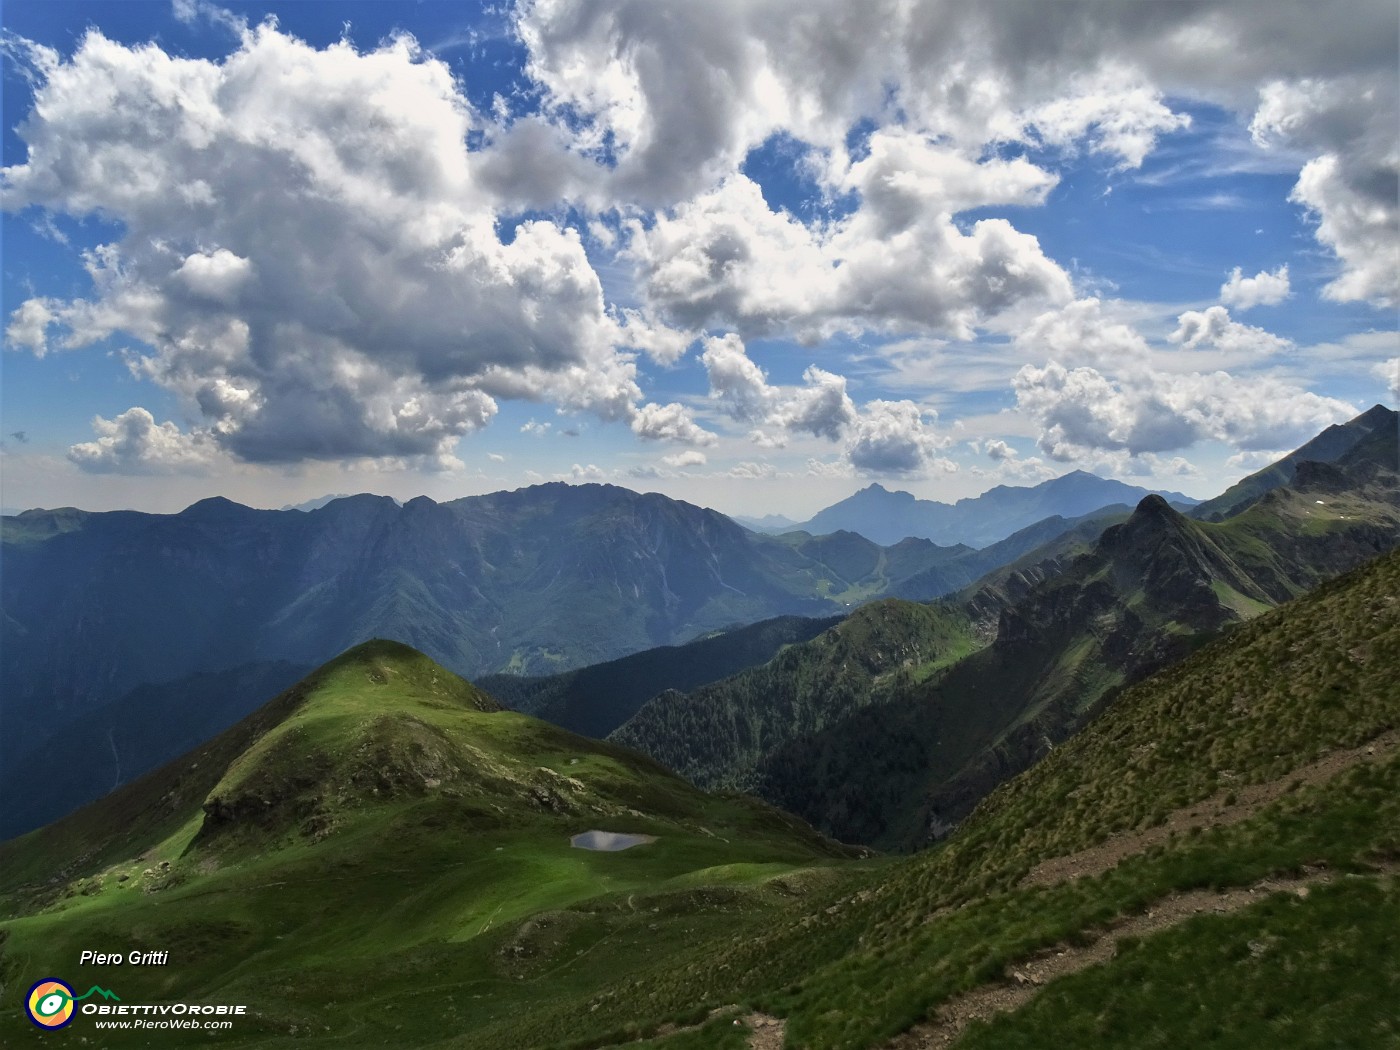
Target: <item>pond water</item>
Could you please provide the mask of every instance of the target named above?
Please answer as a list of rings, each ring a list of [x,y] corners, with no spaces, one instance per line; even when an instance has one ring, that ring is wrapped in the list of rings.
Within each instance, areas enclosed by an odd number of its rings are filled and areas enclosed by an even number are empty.
[[[652,843],[656,840],[655,836],[618,833],[595,830],[591,830],[571,837],[570,843],[572,847],[598,851],[620,851],[639,845]]]

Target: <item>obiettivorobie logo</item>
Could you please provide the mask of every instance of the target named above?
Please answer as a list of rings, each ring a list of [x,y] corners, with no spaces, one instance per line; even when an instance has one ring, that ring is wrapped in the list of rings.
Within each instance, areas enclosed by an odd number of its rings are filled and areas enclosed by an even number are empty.
[[[55,1030],[65,1027],[71,1023],[76,1012],[76,1003],[98,994],[105,1000],[121,1001],[114,992],[94,985],[82,995],[76,995],[72,987],[65,982],[55,978],[46,978],[35,983],[31,988],[26,1000],[26,1013],[33,1024],[44,1029]]]
[[[173,1003],[126,1003],[113,991],[94,985],[81,995],[76,994],[71,984],[57,978],[45,978],[35,983],[30,989],[25,1002],[26,1015],[34,1025],[47,1031],[68,1027],[79,1014],[92,1019],[98,1028],[161,1030],[198,1028],[209,1030],[233,1028],[233,1018],[247,1016],[248,1007],[242,1004],[195,1003],[178,1001]]]

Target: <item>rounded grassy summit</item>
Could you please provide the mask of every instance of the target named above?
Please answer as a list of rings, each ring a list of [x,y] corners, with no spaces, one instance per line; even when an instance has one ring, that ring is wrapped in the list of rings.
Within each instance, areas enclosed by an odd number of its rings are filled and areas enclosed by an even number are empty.
[[[90,942],[171,951],[165,971],[124,968],[106,975],[125,1001],[163,1001],[175,985],[182,999],[255,1003],[255,1014],[226,1040],[264,1046],[317,1033],[338,1045],[419,1045],[436,1037],[444,1015],[472,1016],[474,1025],[596,986],[599,974],[686,951],[676,923],[712,937],[731,911],[764,908],[825,883],[831,863],[854,852],[822,838],[795,819],[744,796],[708,796],[642,755],[505,710],[490,696],[406,645],[375,639],[343,653],[208,744],[63,820],[0,847],[0,899],[7,914],[3,961],[7,989],[31,970],[66,974]],[[645,849],[598,851],[572,847],[570,838],[593,831],[652,839]],[[104,1045],[143,1045],[149,1035],[105,1035]],[[0,1021],[0,1043],[21,1037],[13,1016]],[[339,1018],[332,1036],[323,1022],[329,1011]],[[595,946],[607,946],[588,963],[579,960]],[[425,981],[437,989],[422,1008]]]

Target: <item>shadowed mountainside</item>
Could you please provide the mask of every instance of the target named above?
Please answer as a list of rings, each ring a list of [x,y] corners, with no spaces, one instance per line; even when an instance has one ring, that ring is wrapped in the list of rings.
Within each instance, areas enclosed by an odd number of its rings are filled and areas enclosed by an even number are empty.
[[[1043,562],[997,572],[983,585],[933,607],[943,617],[962,615],[964,646],[978,650],[946,666],[885,634],[868,645],[861,661],[831,662],[824,637],[790,649],[778,660],[688,695],[668,694],[650,702],[612,738],[653,755],[701,785],[751,790],[843,840],[910,849],[942,836],[998,783],[1033,763],[1104,707],[1122,686],[1181,659],[1223,629],[1259,614],[1400,543],[1400,480],[1393,441],[1378,431],[1355,445],[1334,464],[1302,463],[1291,485],[1269,492],[1244,512],[1221,523],[1199,523],[1175,511],[1157,496],[1146,497],[1126,522],[1108,528],[1090,549],[1069,542]],[[890,603],[886,619],[901,624],[928,614]],[[982,649],[975,642],[991,633],[995,640]]]

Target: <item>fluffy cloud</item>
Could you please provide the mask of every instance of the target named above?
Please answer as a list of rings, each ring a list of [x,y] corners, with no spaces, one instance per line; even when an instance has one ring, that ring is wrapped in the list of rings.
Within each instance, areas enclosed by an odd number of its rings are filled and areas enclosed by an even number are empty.
[[[21,43],[37,99],[20,132],[29,156],[3,173],[5,208],[104,219],[123,232],[86,258],[93,288],[82,298],[33,297],[9,314],[8,342],[36,353],[86,346],[120,331],[150,346],[132,370],[176,395],[193,428],[184,437],[251,461],[396,456],[449,464],[456,441],[492,420],[499,399],[539,400],[629,426],[637,437],[703,445],[714,441],[678,404],[646,404],[635,359],[675,364],[704,330],[789,334],[811,342],[839,333],[938,334],[966,340],[997,315],[1052,307],[1021,332],[1016,346],[1065,364],[1065,379],[1043,410],[1093,440],[1153,447],[1177,434],[1226,434],[1228,412],[1145,370],[1114,378],[1097,369],[1148,355],[1141,338],[1094,299],[1073,300],[1069,278],[1035,240],[1002,218],[958,219],[971,208],[1041,205],[1056,186],[1056,154],[1091,151],[1119,170],[1140,165],[1160,139],[1187,125],[1176,100],[1217,104],[1249,117],[1257,143],[1309,159],[1292,191],[1339,262],[1330,298],[1400,302],[1400,155],[1395,138],[1394,0],[1359,0],[1324,27],[1304,0],[1103,5],[1095,0],[1006,0],[995,5],[811,0],[798,17],[780,0],[660,6],[648,0],[524,0],[512,14],[543,111],[476,113],[447,67],[401,37],[364,53],[348,43],[313,49],[269,25],[250,30],[203,0],[180,0],[180,17],[217,19],[241,37],[224,61],[190,59],[89,34],[71,58]],[[746,355],[707,346],[703,357],[718,406],[771,445],[806,432],[871,450],[894,447],[910,418],[904,409],[855,407],[842,376],[812,368],[799,386],[775,388]],[[778,136],[795,144],[831,218],[804,220],[770,206],[742,168],[751,151]],[[1180,315],[1174,341],[1183,347],[1259,354],[1286,344],[1217,308]],[[576,204],[596,246],[614,237],[636,270],[640,311],[609,304],[578,233],[546,218]],[[1239,311],[1286,293],[1287,269],[1227,281],[1221,301]],[[1073,388],[1088,397],[1096,378],[1118,422],[1075,420]]]
[[[28,349],[41,358],[48,350],[48,328],[57,322],[58,318],[54,311],[59,304],[53,300],[42,298],[31,298],[12,311],[6,330],[6,339],[11,346]]]
[[[1303,168],[1290,198],[1309,209],[1317,219],[1317,238],[1337,255],[1342,273],[1324,288],[1324,296],[1339,301],[1365,300],[1390,307],[1400,303],[1400,142],[1395,133],[1395,113],[1400,107],[1400,86],[1394,74],[1393,47],[1389,66],[1373,73],[1274,80],[1262,87],[1250,131],[1261,146],[1278,143],[1318,153]]]
[[[665,465],[675,469],[681,469],[693,466],[703,466],[708,462],[705,454],[696,450],[688,450],[663,457],[662,461]]]
[[[770,386],[762,369],[748,357],[743,342],[733,333],[705,339],[701,360],[707,371],[711,398],[718,402],[732,419],[752,423],[766,423],[781,394]]]
[[[1386,383],[1389,396],[1393,403],[1400,403],[1400,357],[1396,357],[1380,363],[1374,367],[1374,374]]]
[[[1228,310],[1222,306],[1213,306],[1204,311],[1187,311],[1178,316],[1178,328],[1167,337],[1172,342],[1178,344],[1185,350],[1214,349],[1224,352],[1263,355],[1274,353],[1291,346],[1291,342],[1257,327],[1246,325],[1231,319]]]
[[[1016,452],[1007,442],[998,439],[986,441],[984,450],[986,455],[993,460],[1000,462],[1011,460],[1016,457]]]
[[[878,400],[867,403],[864,412],[854,425],[851,440],[846,453],[849,461],[859,471],[874,474],[909,475],[922,473],[935,459],[934,452],[947,446],[947,441],[936,434],[917,405],[907,400],[895,402]],[[939,461],[942,467],[950,472],[956,470],[956,466],[947,461]]]
[[[856,407],[847,393],[845,378],[811,365],[803,372],[803,386],[785,389],[770,385],[764,372],[748,357],[742,341],[734,334],[706,339],[701,359],[709,374],[711,397],[733,420],[805,433],[837,441],[857,417]],[[757,445],[776,448],[781,443],[760,429],[751,435]]]
[[[921,473],[936,462],[934,453],[948,446],[951,440],[935,432],[932,413],[926,413],[911,401],[871,400],[859,410],[847,392],[847,379],[812,365],[804,371],[802,386],[782,387],[770,385],[764,372],[748,357],[742,341],[733,335],[706,339],[702,360],[710,374],[711,396],[733,420],[760,425],[748,436],[759,447],[781,447],[783,442],[764,427],[791,433],[803,432],[833,441],[845,440],[845,462],[865,474],[904,475]]]
[[[802,431],[834,441],[857,419],[856,407],[847,393],[845,377],[828,372],[815,366],[810,366],[803,373],[804,384],[775,410],[771,421],[792,431]]]
[[[134,407],[109,420],[99,416],[92,419],[95,441],[73,445],[67,457],[82,470],[94,473],[151,474],[199,473],[221,458],[221,454],[207,432],[182,433],[173,422],[157,424],[150,412],[143,408]]]
[[[651,205],[666,205],[692,196],[737,170],[748,151],[781,131],[812,145],[842,166],[850,128],[865,118],[938,138],[975,155],[989,142],[1015,140],[1072,149],[1083,143],[1127,166],[1137,165],[1159,135],[1184,125],[1184,117],[1171,111],[1129,53],[1140,44],[1157,50],[1163,28],[1210,21],[1196,10],[1144,17],[1092,4],[1058,4],[1052,13],[1033,0],[999,4],[995,7],[874,0],[854,8],[843,0],[812,0],[795,19],[788,5],[775,1],[657,6],[647,0],[590,3],[583,0],[534,0],[519,6],[515,26],[529,53],[529,73],[544,88],[547,107],[575,130],[580,150],[608,159],[610,192]]]
[[[776,468],[769,464],[750,461],[744,461],[731,468],[725,475],[737,479],[757,480],[772,477],[777,473]]]
[[[1026,351],[1062,361],[1093,363],[1121,362],[1125,359],[1143,359],[1149,354],[1147,343],[1138,332],[1129,325],[1113,321],[1105,316],[1102,303],[1096,298],[1086,298],[1069,303],[1059,310],[1046,312],[1035,318],[1015,339],[1016,346]]]
[[[1325,297],[1339,301],[1365,300],[1384,306],[1400,304],[1400,208],[1393,200],[1400,192],[1400,161],[1393,159],[1387,169],[1366,173],[1369,182],[1380,184],[1381,193],[1368,192],[1369,188],[1360,186],[1339,157],[1331,154],[1310,161],[1302,171],[1290,198],[1312,209],[1318,220],[1318,239],[1334,251],[1342,264],[1342,274],[1323,289]]]
[[[1018,407],[1039,425],[1041,448],[1054,459],[1069,460],[1095,450],[1123,450],[1134,456],[1183,449],[1202,439],[1215,439],[1245,450],[1297,445],[1326,426],[1354,416],[1355,407],[1268,377],[1241,379],[1224,372],[1165,375],[1141,369],[1117,381],[1090,367],[1068,369],[1052,361],[1043,367],[1028,365],[1020,368],[1013,381]]]
[[[545,399],[631,424],[640,436],[703,441],[676,409],[639,406],[634,351],[673,361],[689,339],[640,315],[610,312],[577,233],[543,220],[525,221],[505,236],[496,227],[498,202],[465,140],[481,124],[448,69],[402,37],[363,54],[346,42],[317,50],[267,25],[243,33],[239,47],[221,62],[176,57],[153,45],[126,47],[91,30],[70,59],[30,47],[37,100],[20,132],[28,147],[27,160],[4,170],[5,206],[101,217],[122,227],[121,238],[87,255],[93,294],[77,300],[30,299],[11,314],[9,342],[42,353],[51,344],[78,348],[122,331],[153,348],[133,370],[174,393],[220,448],[251,462],[390,456],[449,462],[456,440],[490,421],[498,398]]]
[[[1080,78],[1073,93],[1043,104],[1026,114],[1025,123],[1044,143],[1068,148],[1078,141],[1087,140],[1092,151],[1117,157],[1116,166],[1121,169],[1139,168],[1161,135],[1190,126],[1190,116],[1175,113],[1164,103],[1156,90],[1137,80],[1134,72],[1110,68],[1093,77]]]
[[[1226,283],[1220,288],[1220,300],[1224,305],[1240,310],[1247,310],[1259,305],[1277,305],[1291,294],[1288,267],[1285,263],[1274,272],[1262,271],[1252,277],[1243,277],[1241,267],[1235,267]]]
[[[852,168],[850,185],[859,188],[862,205],[850,215],[828,226],[810,227],[767,205],[757,184],[741,174],[658,219],[650,230],[635,225],[630,249],[649,306],[684,329],[726,325],[746,334],[791,333],[811,343],[839,332],[939,331],[970,339],[976,324],[1027,300],[1064,301],[1070,297],[1070,279],[1042,251],[1036,238],[1018,231],[1003,219],[980,219],[965,233],[954,224],[944,192],[964,200],[974,191],[971,163],[949,161],[945,173],[952,184],[926,186],[921,175],[877,166],[873,157]],[[987,176],[986,194],[1041,192],[1048,181],[1027,177],[1029,165],[991,163],[1001,169]]]
[[[667,440],[690,444],[707,445],[715,443],[716,436],[697,425],[683,406],[675,402],[664,405],[648,404],[637,411],[631,422],[631,428],[638,437],[649,440]]]
[[[225,306],[233,306],[240,292],[253,278],[253,268],[250,261],[222,248],[210,254],[195,253],[188,256],[172,276],[174,280],[181,283],[194,295]]]
[[[574,150],[604,160],[595,178],[613,198],[665,207],[697,196],[738,171],[749,151],[780,133],[810,146],[833,189],[851,162],[849,132],[864,121],[932,139],[969,158],[1005,142],[1028,142],[1063,150],[1090,149],[1122,168],[1139,166],[1160,137],[1188,124],[1165,100],[1176,97],[1224,106],[1250,118],[1260,143],[1281,141],[1313,158],[1301,174],[1293,197],[1318,215],[1318,239],[1337,253],[1343,272],[1327,289],[1332,298],[1389,303],[1396,299],[1397,222],[1394,46],[1400,19],[1391,0],[1360,0],[1324,29],[1310,0],[1277,0],[1267,5],[1222,1],[1108,5],[1090,0],[1005,0],[994,5],[871,0],[855,8],[841,0],[811,0],[797,19],[779,0],[658,6],[647,0],[536,0],[519,5],[516,27],[530,54],[530,68],[558,125],[573,128]]]

